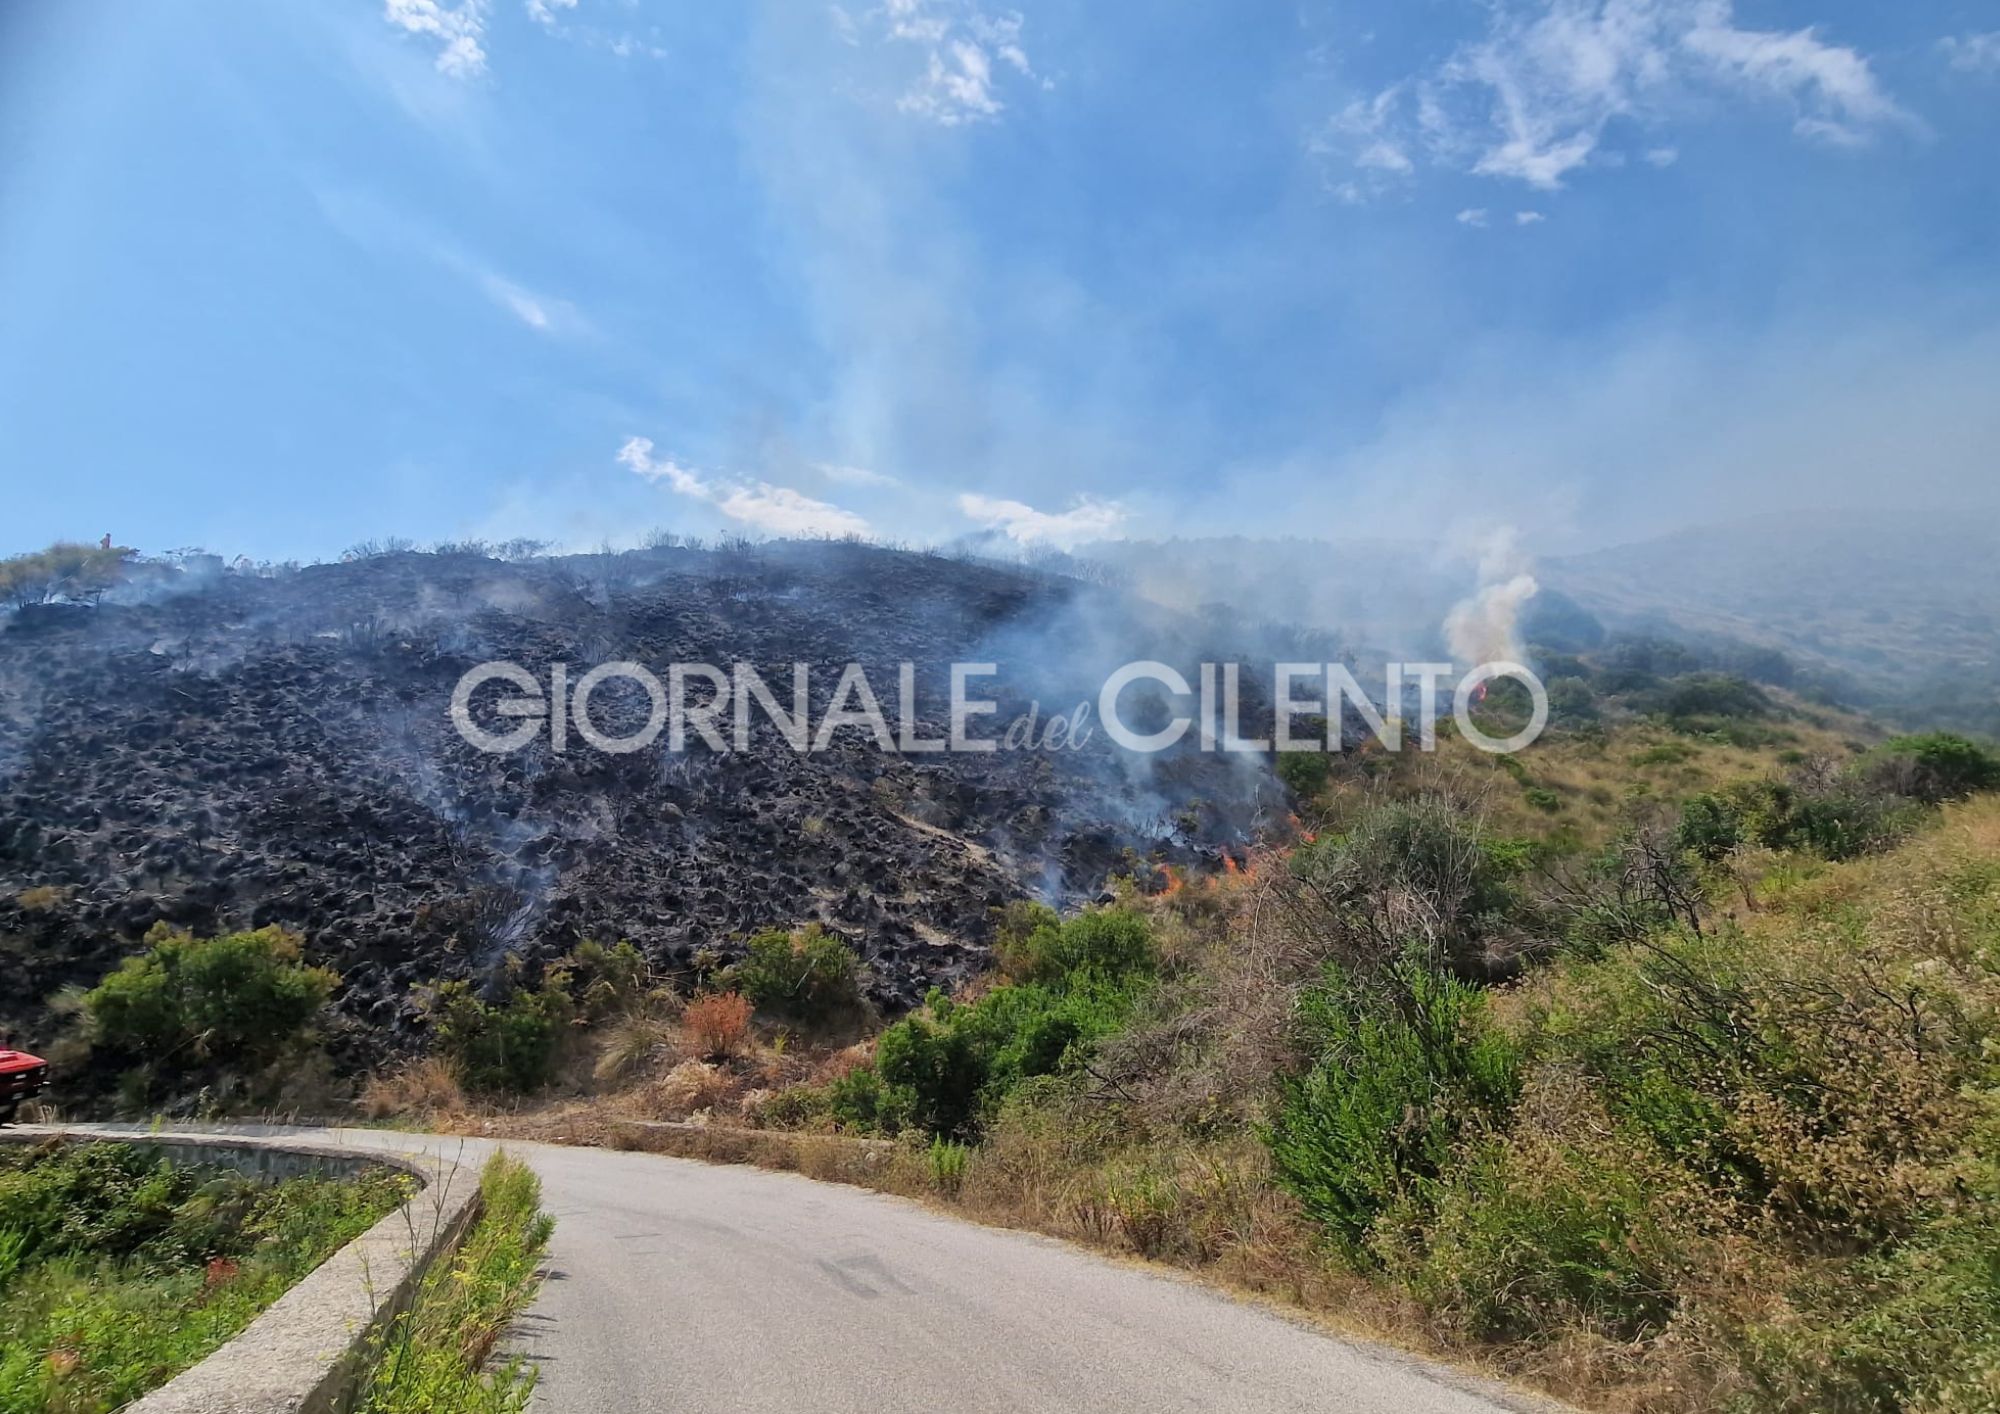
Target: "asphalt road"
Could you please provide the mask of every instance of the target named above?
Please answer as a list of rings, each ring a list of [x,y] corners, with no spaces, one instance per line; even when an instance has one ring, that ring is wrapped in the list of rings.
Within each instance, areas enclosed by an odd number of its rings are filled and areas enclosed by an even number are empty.
[[[778,1173],[608,1150],[507,1143],[542,1176],[545,1206],[557,1219],[548,1280],[510,1344],[541,1366],[535,1409],[553,1414],[640,1414],[647,1411],[781,1411],[785,1414],[1157,1413],[1161,1411],[1315,1411],[1319,1414],[1474,1414],[1546,1407],[1373,1347],[1333,1339],[1186,1281],[1120,1264],[1048,1239],[962,1223],[899,1199]],[[428,1147],[476,1163],[494,1144],[363,1130],[311,1131],[314,1140],[410,1151]]]

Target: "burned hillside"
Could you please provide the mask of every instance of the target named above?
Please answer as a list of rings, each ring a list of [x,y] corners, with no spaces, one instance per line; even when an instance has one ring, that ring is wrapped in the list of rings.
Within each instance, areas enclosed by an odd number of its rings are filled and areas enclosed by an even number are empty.
[[[340,1011],[378,1035],[406,1029],[434,980],[491,977],[514,958],[530,968],[586,939],[629,939],[666,970],[733,948],[748,931],[818,920],[850,940],[868,964],[878,1000],[898,1007],[975,969],[993,908],[1023,896],[1070,904],[1097,895],[1111,876],[1246,841],[1281,798],[1260,761],[1186,752],[1146,759],[1144,776],[1099,737],[1081,750],[895,754],[848,728],[823,752],[796,752],[760,719],[745,752],[715,752],[697,739],[614,756],[571,738],[558,754],[545,734],[511,755],[478,752],[454,731],[448,704],[462,673],[485,660],[515,662],[546,684],[552,664],[752,664],[788,699],[793,662],[808,663],[815,720],[848,662],[861,663],[891,714],[899,662],[919,664],[918,734],[946,734],[945,670],[952,661],[992,661],[999,671],[976,687],[1000,705],[981,725],[992,736],[1037,700],[1044,716],[1093,698],[1109,665],[1142,656],[1189,662],[1203,648],[1187,624],[1104,588],[1014,567],[842,543],[648,551],[508,562],[473,554],[390,554],[278,573],[161,570],[101,604],[25,607],[0,632],[0,940],[7,952],[0,1021],[28,1037],[48,1029],[47,1000],[65,985],[92,982],[160,921],[201,932],[277,923],[304,934],[308,957],[341,973]],[[645,701],[614,680],[592,699],[607,733]]]

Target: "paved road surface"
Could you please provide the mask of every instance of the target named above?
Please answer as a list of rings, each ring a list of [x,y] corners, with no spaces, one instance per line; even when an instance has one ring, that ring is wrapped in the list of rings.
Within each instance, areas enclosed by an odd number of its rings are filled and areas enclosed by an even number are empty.
[[[542,1367],[535,1409],[553,1414],[650,1414],[651,1410],[819,1414],[1160,1414],[1165,1411],[1311,1411],[1321,1414],[1477,1414],[1542,1407],[1391,1355],[1323,1336],[1188,1282],[1121,1265],[1051,1240],[959,1222],[894,1198],[789,1175],[611,1150],[508,1143],[541,1174],[545,1205],[557,1218],[548,1278],[514,1345]],[[431,1148],[476,1163],[493,1144],[361,1130],[313,1131],[314,1140],[405,1150]]]

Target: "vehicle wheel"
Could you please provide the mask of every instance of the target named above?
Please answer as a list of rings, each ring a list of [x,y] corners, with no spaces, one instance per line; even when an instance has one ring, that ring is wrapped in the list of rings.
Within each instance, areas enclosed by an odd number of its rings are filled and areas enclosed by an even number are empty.
[[[12,1122],[18,1109],[19,1100],[6,1102],[0,1102],[0,1125],[4,1125]]]

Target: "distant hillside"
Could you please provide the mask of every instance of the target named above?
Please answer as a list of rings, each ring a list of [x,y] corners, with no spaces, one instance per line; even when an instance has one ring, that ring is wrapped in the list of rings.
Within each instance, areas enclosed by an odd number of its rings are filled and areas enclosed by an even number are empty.
[[[1780,649],[1809,670],[1829,670],[1829,695],[1908,719],[1945,721],[1990,732],[2000,729],[2000,520],[1989,509],[1921,515],[1808,512],[1684,530],[1651,540],[1543,563],[1538,569],[1546,586],[1567,594],[1613,627],[1666,629],[1675,637],[1722,638]]]
[[[1864,708],[1912,725],[1949,726],[2000,736],[2000,511],[1965,508],[1921,514],[1808,511],[1682,530],[1638,543],[1532,563],[1543,592],[1529,604],[1521,629],[1529,645],[1565,653],[1603,644],[1603,634],[1666,639],[1705,650],[1703,666],[1746,672],[1758,649],[1769,662],[1774,649],[1786,659],[1757,676],[1820,700]],[[1437,545],[1370,540],[1205,538],[1094,545],[1085,552],[1144,595],[1186,610],[1219,603],[1262,620],[1307,625],[1355,656],[1440,656],[1445,649],[1441,626],[1451,606],[1479,588],[1472,550],[1451,554]]]

